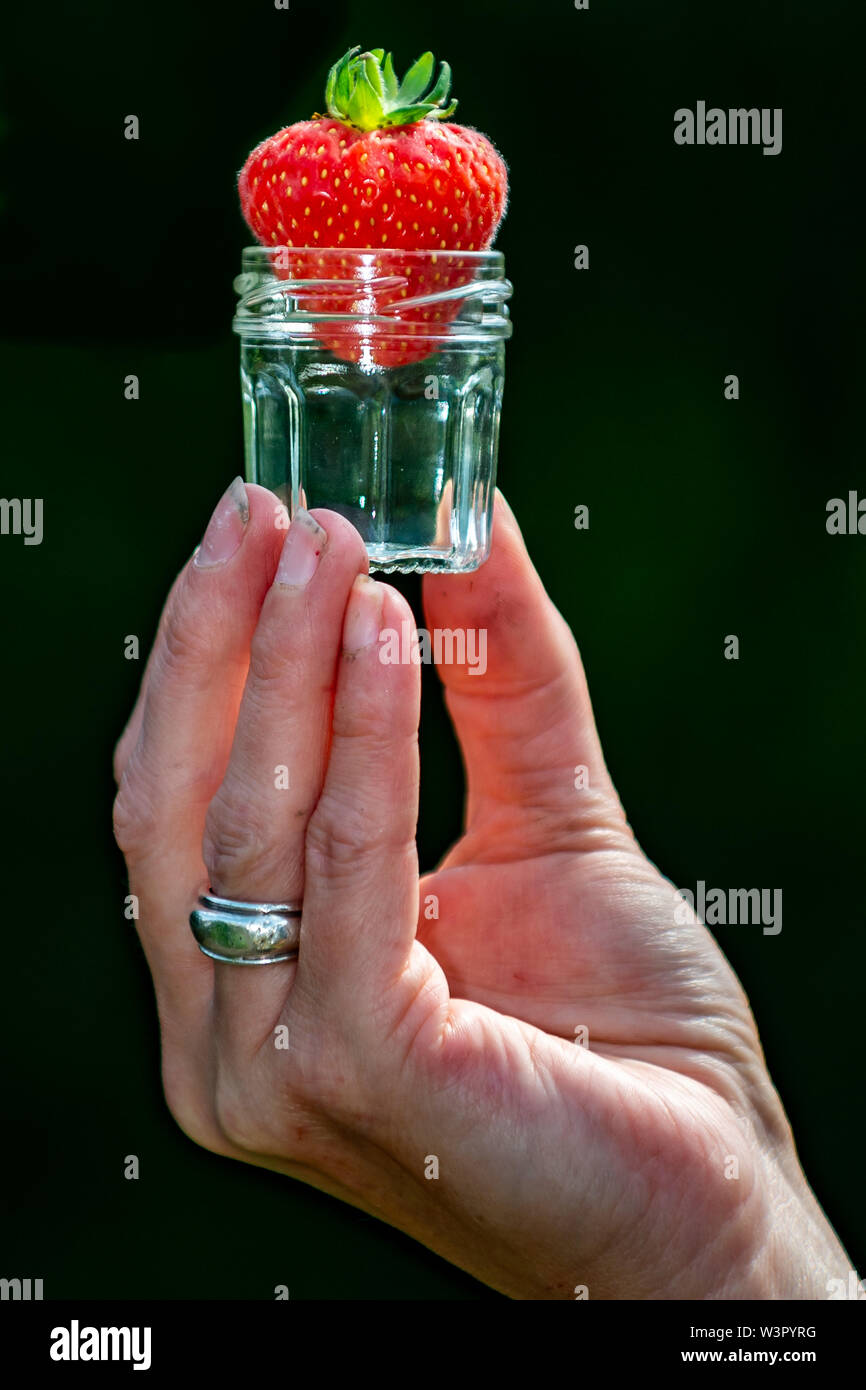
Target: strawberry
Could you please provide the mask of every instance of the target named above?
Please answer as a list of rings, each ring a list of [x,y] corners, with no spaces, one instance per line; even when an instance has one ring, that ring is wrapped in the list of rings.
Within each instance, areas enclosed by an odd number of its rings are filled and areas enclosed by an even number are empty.
[[[429,326],[448,323],[459,310],[459,297],[414,307],[416,299],[466,285],[472,278],[472,258],[457,254],[484,250],[490,247],[506,207],[507,185],[506,164],[488,139],[475,129],[445,122],[457,105],[447,101],[451,70],[443,61],[437,81],[425,95],[435,67],[432,53],[423,54],[398,84],[391,55],[378,49],[363,53],[356,46],[331,68],[326,87],[327,114],[285,127],[251,151],[238,179],[241,208],[249,227],[264,246],[282,248],[272,259],[275,274],[281,279],[336,279],[342,285],[304,305],[310,312],[387,314],[396,326],[318,324],[318,335],[341,359],[381,366],[396,366],[422,359],[437,347]],[[350,277],[358,277],[359,251],[372,252],[363,258],[363,285],[346,286]]]

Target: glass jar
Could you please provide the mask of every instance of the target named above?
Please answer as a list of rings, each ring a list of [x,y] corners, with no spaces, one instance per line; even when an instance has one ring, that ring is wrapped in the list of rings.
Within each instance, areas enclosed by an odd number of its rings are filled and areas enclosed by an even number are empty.
[[[423,251],[249,247],[243,252],[242,273],[234,283],[240,298],[233,327],[240,337],[247,479],[271,489],[293,514],[298,507],[328,507],[348,517],[364,538],[372,568],[389,572],[467,572],[488,557],[504,375],[504,340],[512,333],[506,301],[511,292],[501,252]]]

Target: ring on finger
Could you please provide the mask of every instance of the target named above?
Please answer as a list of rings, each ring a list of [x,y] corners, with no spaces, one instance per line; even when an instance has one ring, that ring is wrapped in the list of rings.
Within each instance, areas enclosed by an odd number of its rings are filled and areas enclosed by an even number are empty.
[[[251,965],[275,963],[298,958],[302,905],[300,901],[285,903],[246,902],[220,897],[208,891],[200,893],[197,906],[190,915],[189,923],[201,951],[212,959],[232,964]]]

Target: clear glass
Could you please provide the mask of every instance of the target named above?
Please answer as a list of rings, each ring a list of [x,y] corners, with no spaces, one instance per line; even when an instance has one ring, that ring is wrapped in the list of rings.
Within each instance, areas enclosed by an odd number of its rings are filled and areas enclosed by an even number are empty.
[[[275,491],[292,515],[298,507],[328,507],[346,516],[361,531],[373,568],[389,572],[470,572],[488,557],[504,373],[504,342],[511,332],[506,301],[511,291],[501,253],[250,247],[243,252],[243,272],[234,283],[240,299],[233,327],[240,336],[247,479]]]

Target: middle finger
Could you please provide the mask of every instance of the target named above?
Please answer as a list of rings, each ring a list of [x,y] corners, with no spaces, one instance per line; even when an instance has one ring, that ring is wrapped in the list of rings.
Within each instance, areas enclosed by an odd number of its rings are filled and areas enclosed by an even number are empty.
[[[357,530],[337,514],[317,509],[315,513],[298,512],[288,530],[272,587],[265,598],[251,646],[250,664],[226,774],[207,814],[203,853],[213,893],[241,901],[280,902],[302,898],[305,831],[322,788],[329,747],[331,717],[344,611],[355,575],[367,569],[367,554]],[[295,973],[294,964],[251,967],[216,962],[215,967],[215,1003],[222,1031],[258,1046],[266,1034],[270,1019],[278,1014]]]

